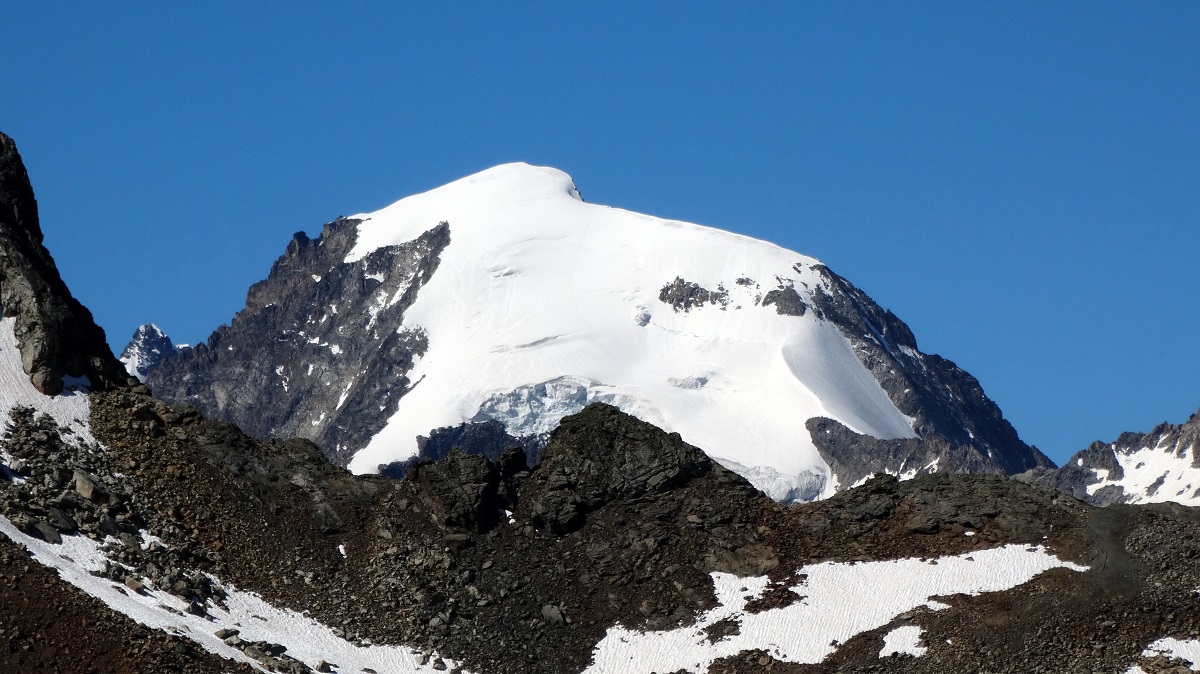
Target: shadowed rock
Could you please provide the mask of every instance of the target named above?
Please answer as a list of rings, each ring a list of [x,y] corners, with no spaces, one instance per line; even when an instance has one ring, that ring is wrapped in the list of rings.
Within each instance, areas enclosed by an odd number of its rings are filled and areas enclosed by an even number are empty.
[[[747,489],[754,489],[744,479],[711,461],[702,451],[684,442],[677,433],[668,433],[606,404],[596,402],[575,415],[564,418],[543,452],[526,492],[537,523],[559,535],[580,529],[588,513],[615,499],[631,499],[680,487],[695,478],[712,473],[726,474],[728,481],[744,484]]]
[[[64,389],[64,376],[88,378],[93,389],[102,389],[125,385],[126,374],[108,347],[104,331],[96,325],[90,312],[74,298],[62,280],[51,256],[43,245],[36,200],[25,168],[13,140],[0,132],[0,309],[5,317],[15,317],[14,331],[19,347],[23,369],[38,390],[46,395],[56,395]]]

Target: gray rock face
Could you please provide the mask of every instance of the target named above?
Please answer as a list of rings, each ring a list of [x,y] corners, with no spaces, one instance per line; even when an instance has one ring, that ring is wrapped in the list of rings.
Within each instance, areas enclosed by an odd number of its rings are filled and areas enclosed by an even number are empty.
[[[517,438],[509,434],[499,421],[491,420],[483,422],[464,423],[457,426],[434,429],[428,438],[418,437],[419,456],[433,460],[441,459],[455,449],[460,449],[466,453],[484,456],[491,460],[495,461],[507,450],[518,447],[525,451],[531,466],[536,460],[537,454],[545,444],[545,439],[538,437]]]
[[[816,288],[814,303],[820,316],[834,323],[850,341],[859,359],[874,376],[899,410],[914,420],[914,429],[921,438],[940,441],[953,448],[962,448],[964,456],[955,464],[964,466],[973,465],[971,455],[981,455],[991,465],[1010,475],[1037,468],[1053,468],[1054,464],[1035,447],[1025,444],[994,402],[988,398],[977,380],[952,362],[937,355],[920,353],[912,331],[889,310],[884,310],[863,292],[827,268],[820,265],[816,267],[834,292]],[[931,457],[945,452],[930,447]],[[814,435],[814,440],[820,448],[822,442]]]
[[[1005,473],[1004,469],[988,457],[986,451],[974,445],[954,445],[941,437],[930,435],[925,438],[881,439],[856,433],[837,421],[826,418],[812,418],[806,424],[820,453],[840,480],[839,489],[844,489],[859,483],[866,478],[879,473],[908,477],[938,473]]]
[[[1196,412],[1183,424],[1162,423],[1147,433],[1125,432],[1112,442],[1097,441],[1074,455],[1059,469],[1038,468],[1016,476],[1023,481],[1054,488],[1094,505],[1106,506],[1111,504],[1171,500],[1191,505],[1200,497],[1200,412]],[[1148,478],[1127,480],[1125,465],[1141,469],[1151,462],[1158,466]],[[1173,474],[1194,474],[1194,479],[1184,479],[1182,489],[1177,479],[1168,489],[1163,483]]]
[[[498,465],[481,455],[454,451],[440,461],[419,464],[413,472],[415,479],[427,485],[437,497],[441,505],[441,518],[445,526],[463,528],[479,532],[487,531],[497,523],[499,509],[507,504],[500,498],[501,472]]]
[[[147,324],[139,327],[122,353],[120,359],[130,376],[136,377],[140,382],[145,382],[148,371],[158,366],[164,359],[178,354],[179,350],[167,335],[160,330],[157,325]]]
[[[807,310],[807,306],[793,287],[785,287],[771,290],[764,294],[762,300],[762,306],[775,306],[776,310],[780,315],[803,316]]]
[[[298,232],[266,279],[250,288],[245,307],[228,326],[221,326],[205,343],[167,360],[148,373],[147,382],[163,400],[194,405],[206,414],[231,421],[256,437],[299,436],[316,442],[332,460],[342,465],[382,428],[411,384],[406,376],[427,345],[423,332],[401,329],[403,314],[438,267],[440,253],[450,241],[450,226],[443,222],[407,244],[380,248],[354,263],[342,262],[356,241],[358,221],[341,219],[328,224],[316,240]]]
[[[103,330],[96,325],[90,312],[74,298],[62,280],[51,256],[43,245],[36,200],[24,165],[12,139],[0,132],[0,309],[4,317],[14,317],[16,321],[14,330],[21,354],[22,367],[37,389],[46,395],[56,395],[64,389],[64,377],[87,378],[93,389],[125,386],[125,371],[112,355]]]

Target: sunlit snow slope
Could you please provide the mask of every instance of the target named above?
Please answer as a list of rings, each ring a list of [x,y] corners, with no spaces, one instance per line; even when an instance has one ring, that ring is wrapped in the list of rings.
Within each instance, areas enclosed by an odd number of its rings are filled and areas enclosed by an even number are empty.
[[[496,417],[516,436],[550,430],[578,398],[607,401],[668,430],[739,470],[773,495],[831,487],[828,471],[803,425],[811,416],[833,417],[858,432],[881,438],[913,437],[913,429],[834,325],[809,312],[787,316],[762,303],[766,292],[791,288],[806,304],[823,278],[811,268],[818,261],[761,241],[718,230],[583,202],[568,175],[553,169],[509,163],[359,216],[358,241],[345,260],[358,261],[378,248],[410,241],[444,221],[449,224],[450,240],[437,269],[404,316],[404,328],[424,330],[430,346],[408,377],[415,383],[383,430],[351,460],[351,468],[361,473],[417,453],[416,437],[439,427]],[[667,302],[661,297],[677,277],[699,302]],[[543,384],[548,392],[532,402],[526,392]]]

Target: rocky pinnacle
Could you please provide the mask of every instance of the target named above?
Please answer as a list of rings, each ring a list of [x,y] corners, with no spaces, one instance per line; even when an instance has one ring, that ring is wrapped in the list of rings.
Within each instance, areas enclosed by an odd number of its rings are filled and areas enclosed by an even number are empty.
[[[15,317],[14,329],[24,371],[38,391],[55,396],[63,390],[63,377],[87,377],[93,389],[104,389],[124,385],[127,377],[107,344],[104,331],[96,325],[90,312],[74,298],[60,276],[52,257],[44,246],[35,197],[25,168],[12,139],[0,132],[0,311],[4,317]]]

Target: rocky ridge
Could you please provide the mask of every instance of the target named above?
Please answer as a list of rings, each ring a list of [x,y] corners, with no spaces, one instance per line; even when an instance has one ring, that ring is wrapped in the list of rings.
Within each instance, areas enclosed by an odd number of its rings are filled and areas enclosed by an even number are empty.
[[[1034,661],[1045,671],[1114,671],[1140,660],[1142,648],[1164,634],[1195,639],[1200,632],[1200,605],[1193,598],[1200,567],[1175,562],[1200,555],[1200,520],[1188,509],[1170,506],[1094,508],[1059,493],[997,476],[927,476],[901,482],[885,475],[822,502],[788,506],[771,501],[693,447],[610,406],[595,405],[563,421],[532,470],[517,447],[495,461],[459,452],[413,466],[402,480],[350,475],[328,464],[307,440],[258,442],[186,408],[167,406],[141,393],[113,392],[93,396],[93,430],[107,452],[68,442],[38,417],[18,410],[3,446],[20,481],[0,483],[0,510],[35,536],[117,534],[110,546],[112,582],[161,586],[190,599],[198,612],[220,600],[223,588],[202,583],[202,571],[282,605],[307,611],[350,639],[373,643],[403,643],[479,672],[581,672],[609,625],[655,630],[691,623],[714,602],[711,571],[770,576],[779,588],[764,595],[759,610],[796,600],[785,588],[803,565],[820,561],[854,562],[967,553],[1009,543],[1040,544],[1091,567],[1087,572],[1049,573],[1012,591],[948,600],[952,610],[904,615],[896,624],[920,624],[930,650],[923,658],[878,659],[882,628],[847,641],[822,665],[798,666],[753,653],[714,665],[714,671],[1024,671]],[[128,539],[140,527],[163,541],[145,550]],[[306,671],[264,651],[265,661],[282,671]]]
[[[886,444],[871,443],[867,437],[859,439],[860,448],[855,452],[863,460],[877,462],[875,466],[857,465],[855,471],[861,475],[884,469],[899,474],[906,466],[927,465],[937,459],[942,472],[978,467],[1011,475],[1037,468],[1053,468],[1054,464],[1036,448],[1025,444],[994,402],[987,397],[977,379],[950,361],[937,355],[920,352],[911,329],[890,311],[882,308],[858,288],[823,265],[818,265],[818,271],[833,291],[828,293],[818,287],[815,294],[815,309],[825,318],[835,323],[853,345],[857,356],[876,378],[900,411],[914,419],[914,429],[920,438],[932,441],[925,450],[924,445],[914,447],[901,464],[879,459],[892,453],[875,450]],[[847,454],[844,450],[836,460],[845,466]]]
[[[1200,412],[1192,414],[1183,424],[1162,423],[1147,433],[1125,432],[1112,442],[1097,441],[1074,455],[1058,470],[1036,469],[1018,476],[1022,480],[1055,488],[1082,500],[1101,506],[1117,503],[1141,503],[1171,501],[1191,506],[1200,505]]]
[[[411,384],[406,375],[426,349],[426,337],[421,331],[401,329],[404,312],[437,268],[439,252],[449,243],[449,227],[444,222],[408,244],[384,247],[355,262],[342,262],[356,241],[356,220],[340,219],[326,225],[317,240],[298,232],[266,278],[249,289],[245,308],[201,344],[148,370],[147,383],[167,400],[192,404],[209,416],[231,421],[255,437],[305,437],[319,444],[333,461],[342,464],[386,423]],[[391,299],[380,305],[381,293]]]

